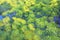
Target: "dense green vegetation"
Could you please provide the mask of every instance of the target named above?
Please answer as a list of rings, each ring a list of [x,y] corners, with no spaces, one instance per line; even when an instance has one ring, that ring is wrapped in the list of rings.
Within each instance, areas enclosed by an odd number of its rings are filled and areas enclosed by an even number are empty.
[[[60,1],[58,0],[1,0],[0,3],[0,40],[60,40]]]

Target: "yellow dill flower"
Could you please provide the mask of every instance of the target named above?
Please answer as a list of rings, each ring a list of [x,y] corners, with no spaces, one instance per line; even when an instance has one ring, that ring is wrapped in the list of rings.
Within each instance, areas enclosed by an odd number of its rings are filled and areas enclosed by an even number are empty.
[[[35,4],[35,0],[30,0],[31,2],[31,4]]]
[[[22,19],[21,22],[22,24],[26,24],[26,21]]]
[[[26,6],[23,7],[23,8],[25,12],[30,10],[29,9],[27,6]]]
[[[13,20],[19,22],[23,23],[21,24],[26,24],[26,21],[24,19],[13,17]]]
[[[26,0],[25,3],[26,6],[32,6],[30,5],[35,4],[35,0]]]
[[[30,29],[31,30],[35,30],[34,26],[32,24],[28,24],[28,26]]]
[[[15,0],[5,0],[9,3],[10,3],[11,6],[16,7],[17,5]]]
[[[26,24],[26,21],[24,19],[18,18],[17,17],[17,21],[21,22],[22,24]]]
[[[3,23],[7,23],[11,20],[9,19],[11,18],[7,17],[3,19]]]
[[[52,2],[57,2],[57,0],[52,0]]]
[[[30,6],[31,4],[29,1],[25,1],[25,4],[26,6]]]
[[[57,0],[52,0],[51,3],[50,7],[51,5],[51,7],[56,6],[58,5]]]

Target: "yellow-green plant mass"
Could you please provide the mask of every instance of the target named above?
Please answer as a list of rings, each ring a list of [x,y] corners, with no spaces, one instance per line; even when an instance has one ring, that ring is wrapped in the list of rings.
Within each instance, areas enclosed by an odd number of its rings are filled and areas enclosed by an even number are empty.
[[[0,0],[0,40],[60,40],[60,0]]]

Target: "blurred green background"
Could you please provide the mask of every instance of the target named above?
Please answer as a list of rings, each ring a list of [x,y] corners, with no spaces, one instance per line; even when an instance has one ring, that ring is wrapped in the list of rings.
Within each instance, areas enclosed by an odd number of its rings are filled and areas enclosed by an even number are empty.
[[[58,0],[0,0],[0,40],[60,40],[60,1]]]

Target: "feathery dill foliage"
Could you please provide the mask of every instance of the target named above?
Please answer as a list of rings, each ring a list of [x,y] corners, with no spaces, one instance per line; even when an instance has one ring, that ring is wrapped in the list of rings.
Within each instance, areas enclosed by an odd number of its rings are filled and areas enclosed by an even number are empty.
[[[60,40],[60,20],[59,22],[60,18],[60,7],[59,9],[60,5],[59,6],[60,2],[59,0],[0,0],[0,40]]]

